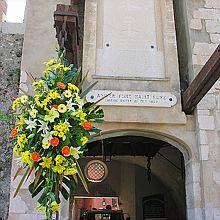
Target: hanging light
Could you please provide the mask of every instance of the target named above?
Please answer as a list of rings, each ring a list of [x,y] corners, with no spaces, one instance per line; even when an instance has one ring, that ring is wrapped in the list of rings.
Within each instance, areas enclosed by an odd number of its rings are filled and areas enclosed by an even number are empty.
[[[102,201],[102,206],[106,206],[106,201],[104,197]]]

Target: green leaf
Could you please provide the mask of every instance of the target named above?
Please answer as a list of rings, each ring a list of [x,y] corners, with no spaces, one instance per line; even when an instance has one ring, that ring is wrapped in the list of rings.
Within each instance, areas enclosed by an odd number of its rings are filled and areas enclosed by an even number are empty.
[[[31,194],[32,194],[32,198],[33,198],[39,194],[43,189],[46,181],[44,179],[39,185]]]
[[[71,82],[72,84],[76,84],[76,83],[80,76],[81,70],[81,66],[77,71],[75,76],[74,77]]]
[[[89,193],[89,191],[88,186],[83,173],[79,164],[77,160],[75,160],[77,172],[78,175],[86,191]]]
[[[31,174],[34,169],[34,166],[32,166],[29,172],[25,182],[27,181]]]
[[[67,83],[71,82],[77,73],[78,72],[71,70],[73,71],[68,71],[65,75],[63,80],[62,81],[63,83]]]
[[[44,201],[46,201],[47,197],[47,195],[48,191],[46,190],[44,190],[44,191],[38,200],[38,203],[44,206]]]
[[[91,127],[93,128],[89,131],[92,132],[93,132],[97,134],[101,132],[101,130],[95,127]]]
[[[88,71],[85,76],[83,78],[78,86],[78,87],[80,90],[83,86],[88,76],[88,72],[89,73]]]
[[[93,103],[92,102],[92,106],[91,104],[89,108],[90,108],[90,109],[96,105],[110,95],[112,94],[110,93],[106,95],[97,101]]]
[[[69,199],[69,194],[67,190],[63,187],[62,186],[61,192],[62,196],[67,200]]]
[[[41,165],[36,173],[36,175],[34,181],[34,187],[35,189],[40,179],[42,173],[43,167],[42,169]]]
[[[24,181],[28,174],[30,170],[30,167],[28,166],[20,182],[19,183],[17,188],[15,192],[13,197],[15,198],[17,195],[20,189],[24,182]]]
[[[86,96],[92,89],[95,85],[96,87],[96,84],[99,82],[97,81],[91,85],[80,94],[81,99],[82,98]]]
[[[14,179],[13,177],[13,182],[15,180],[20,173],[24,168],[25,167],[19,167],[15,174]]]

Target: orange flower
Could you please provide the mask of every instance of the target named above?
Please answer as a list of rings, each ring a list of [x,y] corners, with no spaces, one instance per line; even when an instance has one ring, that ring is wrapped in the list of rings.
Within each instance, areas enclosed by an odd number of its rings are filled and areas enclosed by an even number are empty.
[[[36,162],[38,162],[40,160],[40,156],[39,153],[35,152],[33,152],[32,155],[32,160]]]
[[[51,109],[57,110],[58,109],[58,105],[54,104],[55,105],[51,105]]]
[[[54,147],[57,147],[59,144],[59,139],[55,137],[56,138],[52,138],[50,141],[50,145]]]
[[[91,130],[92,126],[91,122],[87,121],[85,121],[82,126],[83,126],[84,130],[88,131]]]
[[[70,148],[68,146],[64,146],[61,151],[64,156],[70,156]]]
[[[60,89],[66,89],[66,84],[62,83],[63,82],[58,82],[57,85]]]
[[[14,138],[15,137],[18,135],[18,130],[17,129],[13,129],[10,134],[10,137]]]

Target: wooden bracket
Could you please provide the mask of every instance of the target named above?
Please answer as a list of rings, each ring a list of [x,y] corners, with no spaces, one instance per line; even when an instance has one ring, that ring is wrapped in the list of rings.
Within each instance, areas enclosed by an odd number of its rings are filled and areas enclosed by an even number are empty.
[[[182,97],[182,101],[183,111],[187,114],[191,114],[195,108],[196,106],[201,100],[208,92],[219,78],[220,76],[220,44],[207,62],[203,67],[202,69],[195,78],[186,90],[186,91],[183,92]]]
[[[54,26],[56,29],[56,38],[58,39],[58,43],[61,50],[65,51],[65,56],[69,63],[75,64],[77,68],[81,65],[80,55],[79,50],[79,44],[78,23],[78,15],[77,10],[74,6],[68,5],[58,4],[57,7],[56,11],[54,13]]]

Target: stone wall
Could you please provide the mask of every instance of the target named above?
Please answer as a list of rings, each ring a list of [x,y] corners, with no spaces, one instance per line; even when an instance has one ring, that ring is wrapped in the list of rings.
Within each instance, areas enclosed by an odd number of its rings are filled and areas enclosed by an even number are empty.
[[[202,176],[201,176],[203,188],[202,201],[203,210],[202,213],[203,219],[210,220],[214,219],[215,220],[220,219],[220,144],[220,94],[215,89],[216,87],[220,88],[220,80],[216,84],[203,99],[199,104],[195,112],[197,120],[198,147],[200,152],[201,170]],[[190,38],[190,44],[192,52],[192,72],[191,79],[195,76],[206,62],[214,51],[220,42],[220,0],[187,0],[187,7]]]
[[[13,97],[17,96],[18,92],[19,81],[20,73],[20,66],[22,53],[23,37],[23,29],[22,24],[20,25],[14,24],[0,23],[0,77],[1,81],[0,86],[0,114],[7,114],[11,112],[10,108],[12,101]],[[1,115],[0,124],[0,220],[5,220],[7,219],[9,203],[11,171],[12,150],[12,146],[9,142],[9,135],[10,131],[13,126],[13,123],[8,121],[3,121],[3,117]]]

